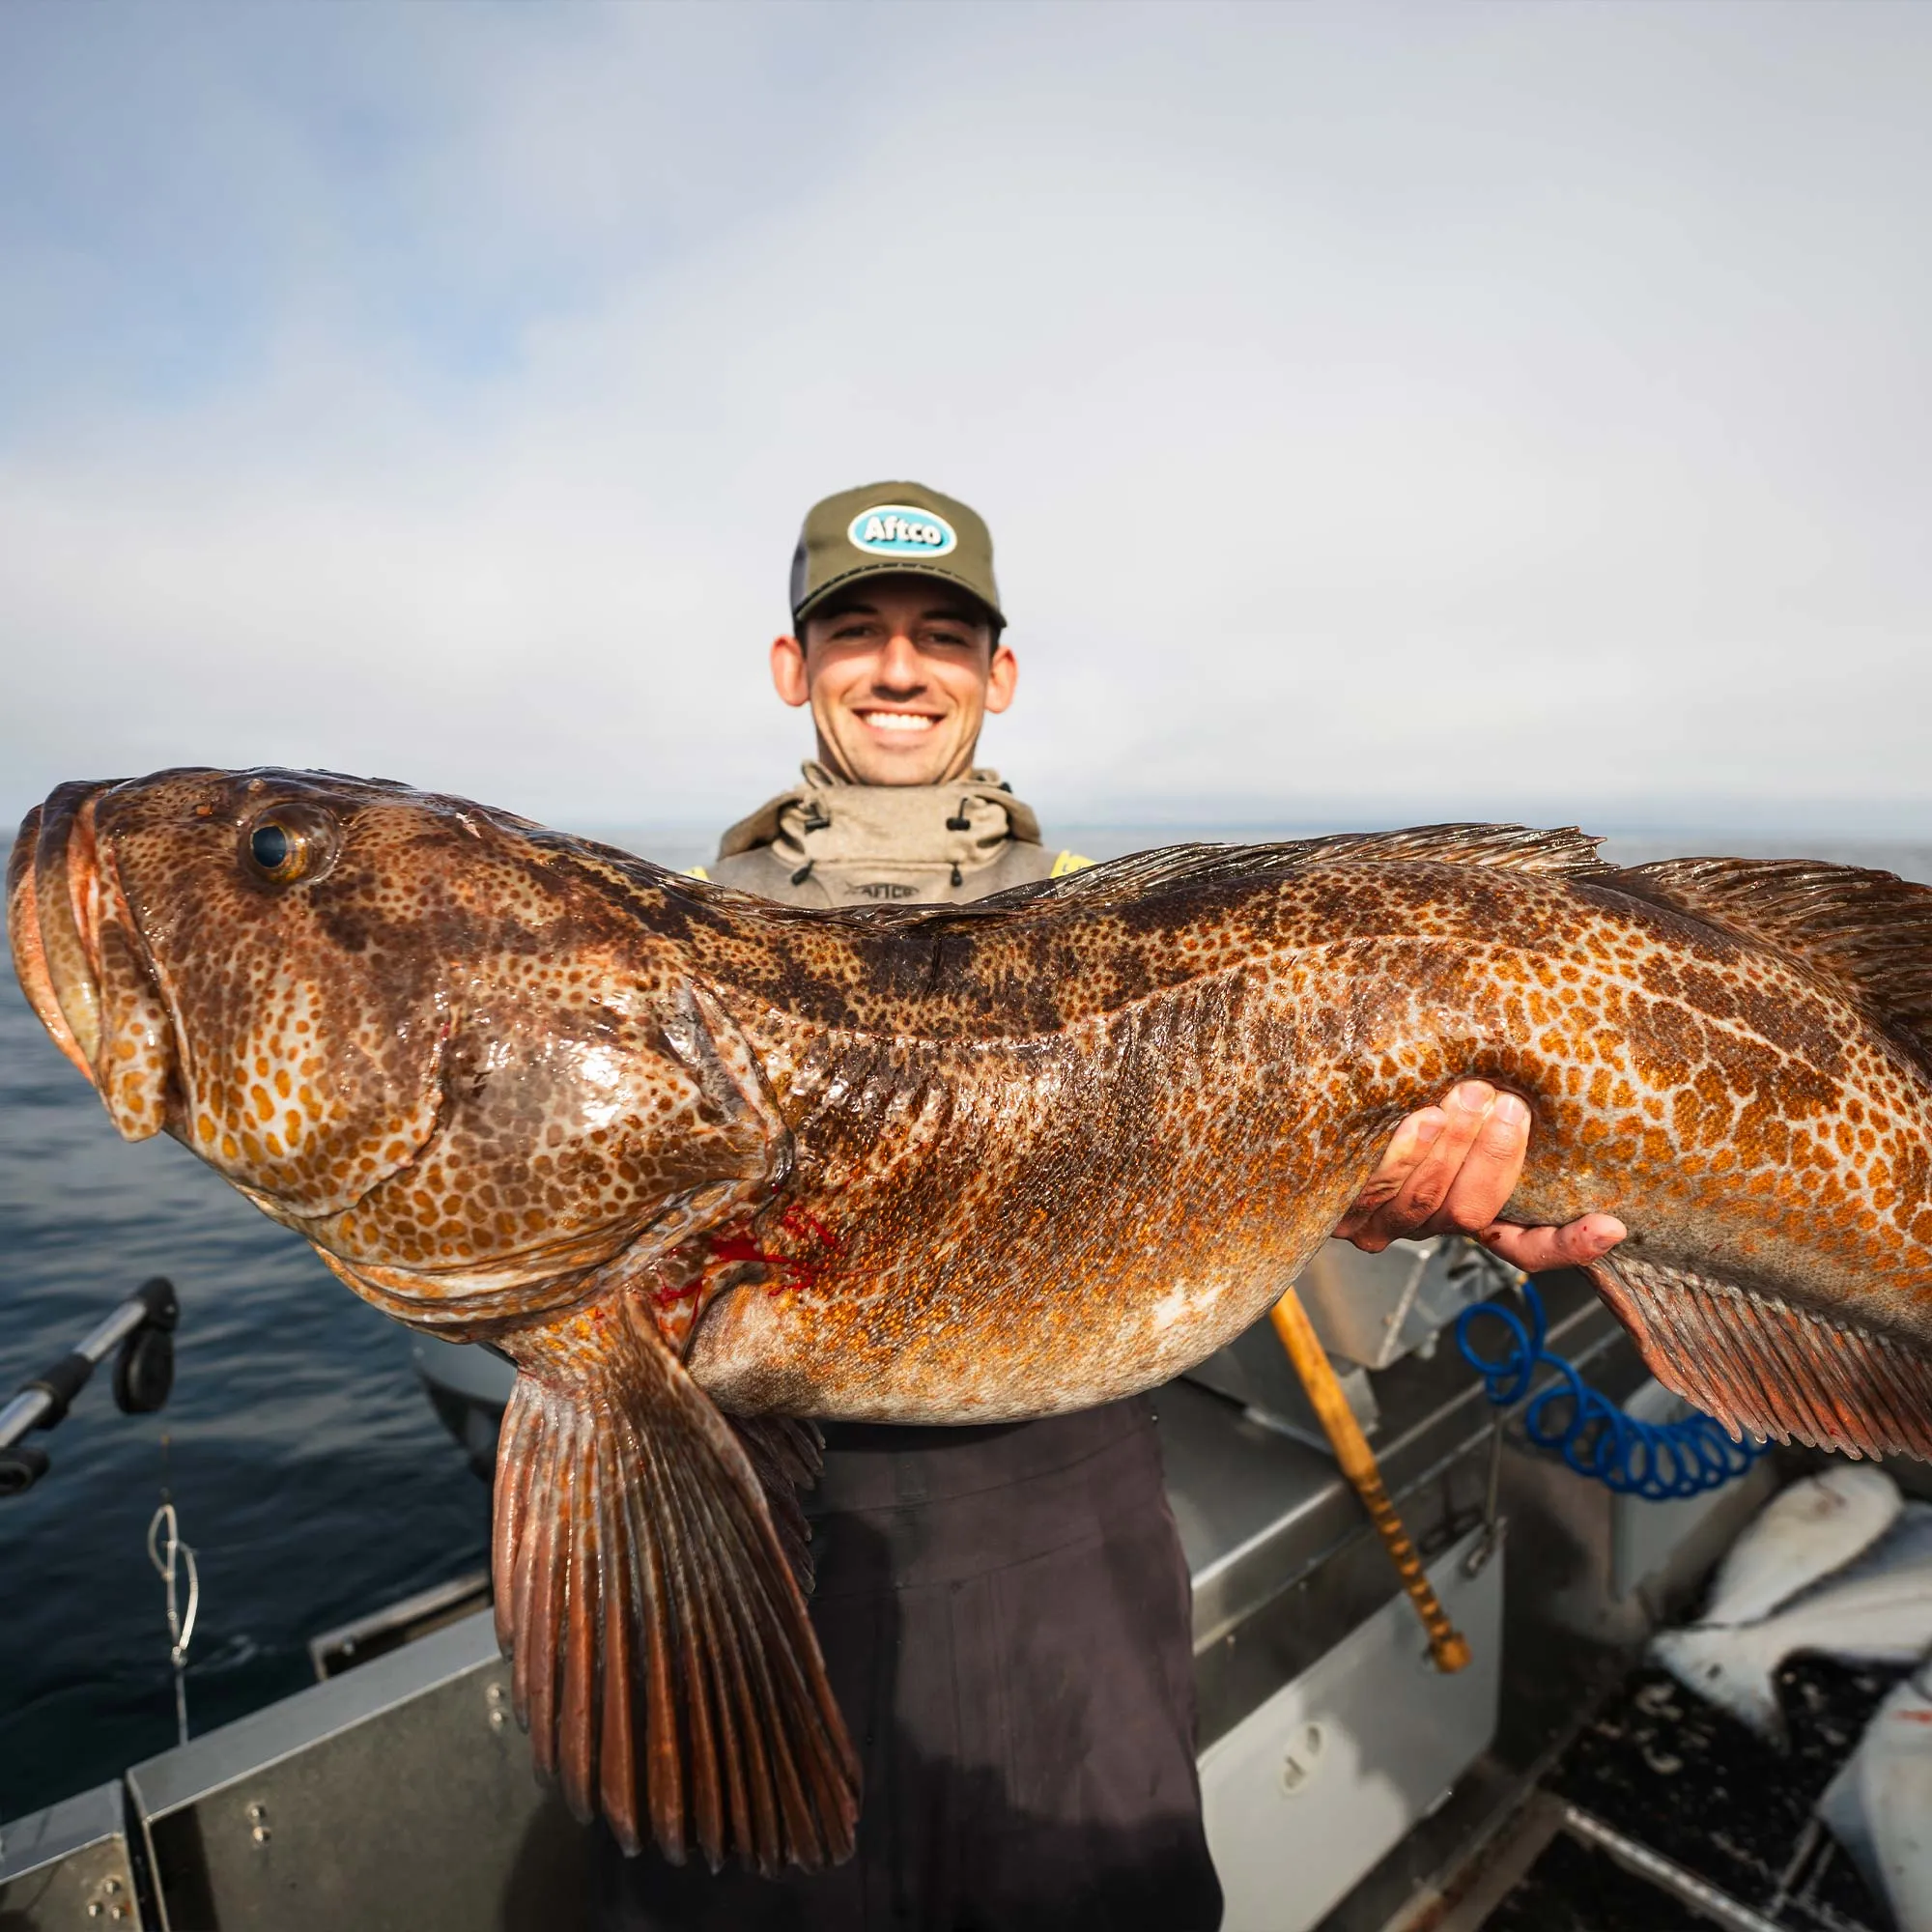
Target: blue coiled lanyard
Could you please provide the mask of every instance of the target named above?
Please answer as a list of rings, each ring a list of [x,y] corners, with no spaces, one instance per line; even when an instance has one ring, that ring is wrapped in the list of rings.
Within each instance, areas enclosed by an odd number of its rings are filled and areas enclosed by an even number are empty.
[[[1555,1378],[1529,1400],[1521,1415],[1524,1435],[1535,1447],[1557,1454],[1577,1474],[1603,1482],[1614,1492],[1656,1500],[1689,1497],[1716,1488],[1746,1472],[1769,1445],[1748,1437],[1737,1442],[1715,1418],[1698,1411],[1665,1424],[1638,1419],[1584,1382],[1573,1363],[1548,1350],[1546,1312],[1533,1281],[1520,1275],[1516,1282],[1528,1321],[1503,1300],[1492,1299],[1465,1309],[1456,1321],[1456,1343],[1464,1360],[1482,1377],[1490,1403],[1506,1409],[1524,1398],[1539,1368],[1552,1371]],[[1471,1335],[1483,1321],[1500,1324],[1505,1347],[1499,1355],[1483,1355]]]

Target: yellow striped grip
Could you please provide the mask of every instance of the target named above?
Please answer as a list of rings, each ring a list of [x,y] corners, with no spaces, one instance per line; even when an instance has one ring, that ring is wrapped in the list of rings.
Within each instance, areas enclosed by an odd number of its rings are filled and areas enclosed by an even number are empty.
[[[1372,1450],[1294,1290],[1291,1286],[1274,1306],[1270,1319],[1311,1402],[1342,1470],[1361,1499],[1428,1634],[1433,1661],[1444,1673],[1462,1670],[1472,1659],[1467,1641],[1453,1626],[1429,1581],[1420,1557],[1390,1499]]]

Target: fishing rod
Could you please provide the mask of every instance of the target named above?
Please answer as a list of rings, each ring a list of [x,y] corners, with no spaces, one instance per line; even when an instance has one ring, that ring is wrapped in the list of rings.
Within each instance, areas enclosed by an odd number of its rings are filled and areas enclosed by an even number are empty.
[[[73,1401],[110,1351],[118,1350],[113,1372],[114,1400],[124,1414],[144,1414],[162,1408],[172,1389],[174,1369],[173,1334],[179,1321],[179,1305],[171,1281],[158,1276],[146,1282],[85,1335],[75,1348],[21,1385],[0,1410],[0,1498],[21,1495],[38,1482],[50,1465],[46,1450],[23,1439],[31,1431],[50,1431],[65,1419]]]

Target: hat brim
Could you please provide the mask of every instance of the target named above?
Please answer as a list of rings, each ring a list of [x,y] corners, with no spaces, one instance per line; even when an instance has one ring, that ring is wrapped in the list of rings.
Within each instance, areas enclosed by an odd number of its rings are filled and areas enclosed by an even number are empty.
[[[936,561],[909,558],[878,558],[850,568],[818,587],[793,612],[794,625],[801,625],[833,597],[860,582],[888,576],[914,576],[933,579],[964,593],[988,615],[996,635],[1008,624],[1003,612],[986,599],[982,592],[963,577]]]

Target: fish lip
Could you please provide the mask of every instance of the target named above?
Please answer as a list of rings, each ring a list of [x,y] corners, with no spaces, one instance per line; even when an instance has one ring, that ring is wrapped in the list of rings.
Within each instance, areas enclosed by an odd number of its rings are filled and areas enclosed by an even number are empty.
[[[14,842],[8,867],[8,919],[15,970],[25,997],[62,1052],[92,1084],[99,1085],[96,1072],[101,1047],[99,923],[99,879],[93,829],[94,806],[112,781],[63,784],[26,816]]]
[[[30,1007],[65,1057],[92,1083],[94,1071],[79,1047],[62,1010],[47,963],[38,912],[36,858],[44,812],[43,807],[36,806],[25,815],[11,851],[7,878],[7,919],[15,977]]]
[[[169,1006],[120,882],[111,838],[97,836],[96,809],[117,786],[110,781],[63,784],[24,822],[9,864],[9,920],[16,969],[30,1006],[67,1058],[97,1089],[116,1128],[128,1140],[139,1140],[166,1127],[176,1110],[179,1053]]]

